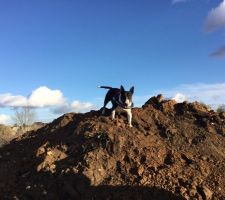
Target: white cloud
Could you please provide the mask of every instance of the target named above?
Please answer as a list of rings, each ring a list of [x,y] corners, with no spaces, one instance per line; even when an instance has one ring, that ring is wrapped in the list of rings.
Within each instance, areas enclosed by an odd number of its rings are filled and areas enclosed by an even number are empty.
[[[179,93],[175,94],[175,95],[172,99],[179,103],[183,102],[187,100],[187,98],[184,94]]]
[[[19,95],[13,95],[9,93],[5,93],[7,94],[0,94],[0,107],[16,107],[25,106],[27,103],[27,98],[23,96]]]
[[[224,27],[225,29],[225,0],[223,0],[218,7],[212,9],[209,13],[206,20],[205,25],[205,30],[208,32],[214,31],[218,29]]]
[[[65,103],[65,99],[61,91],[59,90],[52,90],[44,86],[42,86],[32,92],[32,93],[28,99],[28,105],[34,107],[42,107],[57,106],[62,105]]]
[[[28,98],[24,96],[20,95],[13,95],[9,93],[4,94],[0,94],[0,107],[22,107],[29,106],[37,108],[53,106],[57,106],[61,105],[65,103],[65,99],[61,91],[59,90],[52,90],[44,86],[42,86],[33,91],[31,94]]]
[[[11,118],[10,116],[4,114],[0,114],[0,124],[8,124],[10,122]]]
[[[82,102],[75,100],[77,101],[68,102],[61,91],[59,90],[52,90],[45,86],[41,86],[33,91],[29,97],[27,97],[20,95],[13,95],[9,93],[4,94],[0,94],[0,107],[7,107],[11,108],[16,107],[22,107],[29,106],[35,108],[47,108],[51,107],[51,111],[55,114],[63,114],[69,112],[85,112],[90,110],[91,109],[95,108],[92,103],[88,102]]]
[[[159,91],[162,93],[166,96],[172,98],[176,98],[181,101],[183,97],[184,100],[193,101],[200,101],[212,106],[215,107],[225,103],[225,83],[209,84],[200,83],[198,84],[187,84],[181,85],[173,89],[164,91]]]
[[[31,95],[27,97],[20,95],[13,95],[9,93],[4,94],[0,94],[0,107],[9,108],[13,108],[29,106],[35,108],[39,108],[40,113],[42,113],[42,117],[40,117],[41,121],[43,118],[43,110],[46,110],[44,116],[45,122],[51,115],[51,119],[56,117],[60,114],[64,114],[70,112],[80,112],[78,113],[86,112],[92,109],[96,109],[92,103],[88,102],[73,101],[71,102],[67,101],[65,97],[61,91],[59,90],[52,90],[45,86],[42,86],[32,91]],[[5,123],[9,121],[10,123],[10,117],[5,115],[0,115],[0,123]]]

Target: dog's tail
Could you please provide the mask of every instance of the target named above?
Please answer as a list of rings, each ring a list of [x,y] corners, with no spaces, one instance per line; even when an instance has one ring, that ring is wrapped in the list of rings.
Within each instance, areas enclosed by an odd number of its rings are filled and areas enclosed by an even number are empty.
[[[98,88],[111,89],[112,89],[112,87],[106,86],[98,86]]]

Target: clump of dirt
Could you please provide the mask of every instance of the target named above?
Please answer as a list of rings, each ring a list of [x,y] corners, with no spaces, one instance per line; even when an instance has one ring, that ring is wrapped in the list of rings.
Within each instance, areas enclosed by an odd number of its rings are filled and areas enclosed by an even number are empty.
[[[70,113],[66,114],[40,129],[26,134],[0,149],[0,199],[19,199],[23,200],[38,199],[118,199],[185,199],[208,200],[212,199],[225,200],[225,115],[211,111],[199,103],[177,103],[172,100],[164,100],[161,94],[156,97],[153,97],[144,104],[142,108],[133,108],[133,125],[131,129],[127,124],[127,119],[125,113],[119,113],[113,122],[109,115],[103,117],[99,111],[93,111],[83,114]]]

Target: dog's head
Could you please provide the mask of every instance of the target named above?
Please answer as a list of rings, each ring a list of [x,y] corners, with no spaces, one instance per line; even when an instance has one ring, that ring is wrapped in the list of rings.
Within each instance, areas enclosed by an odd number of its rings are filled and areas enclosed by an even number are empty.
[[[132,98],[134,91],[134,87],[131,87],[129,91],[125,91],[124,87],[121,85],[120,90],[121,93],[120,100],[123,105],[125,105],[125,107],[132,107],[133,103]]]

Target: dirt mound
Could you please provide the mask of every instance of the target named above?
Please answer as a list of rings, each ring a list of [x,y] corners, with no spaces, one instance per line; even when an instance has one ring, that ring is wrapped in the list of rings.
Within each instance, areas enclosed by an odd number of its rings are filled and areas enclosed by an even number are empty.
[[[0,147],[1,147],[7,144],[12,140],[18,137],[19,137],[25,133],[29,131],[36,131],[36,130],[41,128],[45,126],[47,124],[40,122],[36,122],[31,125],[25,126],[26,127],[21,127],[16,125],[12,126],[8,126],[0,124]]]
[[[109,115],[104,117],[97,111],[81,114],[69,113],[55,120],[41,129],[22,136],[0,149],[0,199],[20,199],[24,200],[37,199],[131,199],[194,199],[203,200],[214,199],[225,200],[225,194],[225,116],[223,112],[219,114],[198,103],[177,103],[171,100],[163,100],[163,96],[159,95],[148,100],[142,108],[133,108],[133,128],[127,127],[127,119],[124,113],[117,114],[115,122],[111,120]]]

